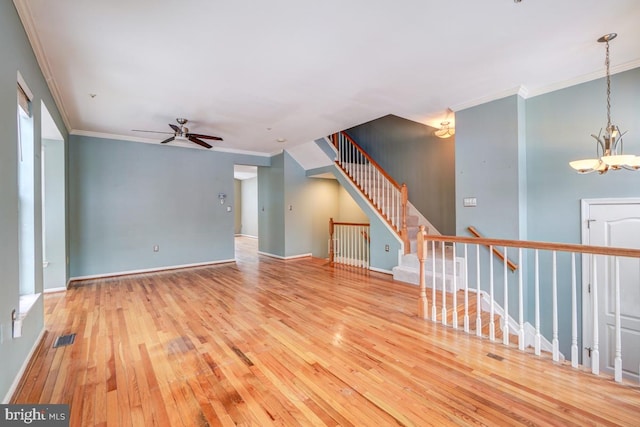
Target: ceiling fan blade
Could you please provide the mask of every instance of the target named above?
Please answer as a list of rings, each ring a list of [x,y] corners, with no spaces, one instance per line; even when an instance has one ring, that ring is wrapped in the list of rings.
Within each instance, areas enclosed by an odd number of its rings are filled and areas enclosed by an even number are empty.
[[[222,141],[224,140],[220,137],[208,135],[192,133],[186,133],[187,137],[193,136],[194,137],[204,139],[208,139]]]
[[[155,131],[145,130],[134,129],[131,131],[142,132],[150,133],[167,134],[173,134],[175,133],[171,132]]]
[[[188,136],[188,138],[190,141],[209,149],[213,147],[209,144],[203,141],[192,135]]]
[[[177,126],[173,124],[169,124],[170,127],[177,133],[181,132],[180,131],[180,128]]]
[[[166,139],[162,141],[161,140],[161,144],[163,144],[173,141],[175,138],[175,136],[173,136],[171,137]]]

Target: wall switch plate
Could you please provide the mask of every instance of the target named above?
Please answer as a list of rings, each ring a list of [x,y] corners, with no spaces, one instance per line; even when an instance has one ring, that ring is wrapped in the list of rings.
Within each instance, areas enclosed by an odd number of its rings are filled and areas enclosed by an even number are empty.
[[[227,209],[226,207],[227,212],[231,212],[232,210],[231,206],[227,206]]]
[[[477,205],[477,198],[475,197],[468,197],[463,199],[463,206],[466,207],[476,207]]]
[[[159,245],[154,245],[153,247],[153,251],[155,252],[159,252]]]

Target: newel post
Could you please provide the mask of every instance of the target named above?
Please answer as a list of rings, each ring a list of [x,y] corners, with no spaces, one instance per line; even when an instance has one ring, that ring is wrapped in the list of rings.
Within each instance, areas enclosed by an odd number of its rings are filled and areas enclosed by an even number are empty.
[[[330,218],[329,223],[329,260],[330,266],[334,264],[334,224],[333,218]]]
[[[408,255],[411,251],[410,242],[408,234],[407,223],[407,214],[408,192],[408,188],[404,182],[401,187],[401,234],[404,244],[404,253]]]
[[[425,261],[427,257],[427,243],[426,238],[427,234],[424,225],[420,225],[417,237],[417,255],[419,262],[419,284],[420,294],[418,308],[418,316],[424,319],[428,319],[428,303],[426,291],[425,268]]]

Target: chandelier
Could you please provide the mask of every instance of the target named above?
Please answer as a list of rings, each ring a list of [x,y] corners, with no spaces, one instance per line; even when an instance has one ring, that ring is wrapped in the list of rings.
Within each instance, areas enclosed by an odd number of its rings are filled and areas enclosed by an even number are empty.
[[[623,145],[622,138],[626,132],[621,133],[618,126],[611,123],[610,82],[609,42],[618,36],[615,32],[600,37],[597,41],[606,45],[606,57],[605,61],[606,71],[607,99],[607,125],[604,131],[601,129],[598,135],[590,135],[597,141],[596,148],[596,158],[577,160],[570,162],[570,166],[579,173],[588,173],[597,171],[599,174],[603,174],[610,170],[618,170],[622,169],[635,170],[640,169],[640,157],[633,155],[623,154]]]
[[[441,126],[438,130],[434,131],[434,135],[440,138],[449,138],[455,134],[455,129],[449,120],[449,115],[454,113],[450,108],[447,108],[447,112],[446,115],[445,120],[441,122]]]

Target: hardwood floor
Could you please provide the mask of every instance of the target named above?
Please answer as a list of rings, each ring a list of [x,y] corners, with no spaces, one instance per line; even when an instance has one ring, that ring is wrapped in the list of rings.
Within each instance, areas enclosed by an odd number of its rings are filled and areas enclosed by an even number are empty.
[[[640,388],[600,378],[481,339],[416,318],[417,288],[396,282],[385,275],[327,266],[324,260],[308,259],[284,261],[256,255],[253,240],[244,238],[238,241],[237,263],[76,283],[68,292],[45,295],[46,335],[14,399],[14,403],[70,403],[71,425],[102,426],[287,425],[421,425],[640,425]],[[75,344],[55,349],[51,346],[57,336],[76,332]]]

